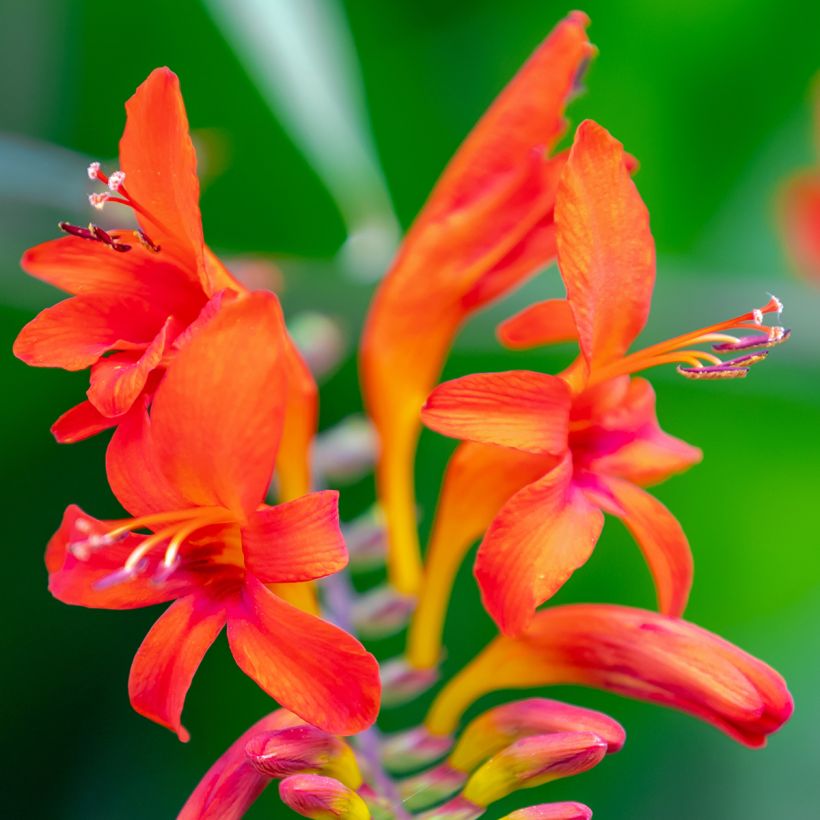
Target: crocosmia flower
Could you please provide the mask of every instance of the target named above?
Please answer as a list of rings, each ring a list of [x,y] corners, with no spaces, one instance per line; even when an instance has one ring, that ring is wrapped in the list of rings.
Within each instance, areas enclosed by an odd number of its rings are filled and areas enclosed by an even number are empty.
[[[559,264],[568,298],[537,305],[514,318],[504,331],[519,342],[543,343],[559,328],[562,338],[573,328],[582,354],[560,377],[525,370],[471,375],[439,385],[428,399],[421,415],[426,425],[439,432],[493,448],[473,451],[486,473],[480,485],[498,485],[495,494],[511,493],[490,523],[476,558],[475,572],[487,610],[502,630],[513,635],[526,628],[537,606],[551,597],[590,555],[601,533],[604,511],[623,519],[643,552],[656,585],[660,608],[665,614],[680,615],[685,607],[692,579],[692,560],[685,534],[671,513],[640,486],[657,482],[699,461],[700,451],[662,432],[655,416],[655,397],[649,382],[631,375],[661,364],[676,363],[682,376],[707,379],[740,377],[788,334],[782,327],[763,328],[764,315],[783,308],[774,297],[762,308],[635,352],[628,351],[647,320],[655,275],[655,258],[647,211],[630,177],[623,147],[597,124],[587,121],[580,126],[559,183],[555,212]],[[472,491],[462,485],[474,510],[467,519],[488,515]],[[696,347],[711,342],[716,350],[741,353],[725,361]],[[740,339],[726,332],[732,329],[750,333]]]
[[[560,23],[496,100],[450,162],[411,229],[376,296],[364,330],[361,352],[361,374],[366,404],[382,440],[377,475],[380,499],[386,515],[390,541],[389,564],[391,582],[402,593],[416,593],[421,574],[416,530],[413,485],[413,459],[420,426],[417,412],[439,375],[448,350],[461,324],[470,314],[544,267],[555,256],[554,202],[558,177],[567,155],[548,155],[564,131],[563,109],[576,88],[577,77],[594,52],[586,36],[587,16],[575,11]]]
[[[174,601],[154,625],[136,654],[129,679],[130,700],[137,711],[187,738],[180,721],[185,696],[201,658],[226,624],[230,648],[239,667],[280,703],[312,724],[342,735],[362,730],[374,721],[378,708],[379,685],[376,661],[352,636],[320,619],[296,609],[273,593],[267,585],[309,581],[339,571],[348,560],[338,521],[337,492],[316,492],[275,507],[263,504],[277,452],[285,413],[284,325],[275,295],[262,293],[228,299],[178,351],[174,364],[156,390],[150,414],[143,409],[129,414],[115,432],[107,452],[107,473],[113,492],[134,518],[118,521],[98,521],[74,506],[68,508],[60,528],[49,544],[46,558],[51,594],[67,603],[99,608],[126,609]]]

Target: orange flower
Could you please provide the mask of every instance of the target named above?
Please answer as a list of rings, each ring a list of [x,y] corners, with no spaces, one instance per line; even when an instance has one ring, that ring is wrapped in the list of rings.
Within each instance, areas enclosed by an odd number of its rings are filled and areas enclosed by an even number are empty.
[[[120,146],[121,170],[107,176],[96,162],[89,167],[89,175],[109,188],[90,197],[92,205],[121,204],[131,209],[140,228],[133,231],[107,231],[93,224],[86,228],[60,223],[69,236],[41,244],[25,252],[21,264],[28,273],[70,293],[72,297],[44,311],[23,328],[14,345],[14,354],[30,365],[91,371],[88,399],[61,415],[51,430],[60,442],[74,442],[118,424],[131,408],[153,393],[162,375],[200,313],[218,308],[223,292],[245,291],[204,243],[200,213],[196,158],[177,77],[168,68],[155,69],[126,104],[127,120]],[[316,426],[316,386],[289,337],[285,339],[286,363],[289,373],[289,435],[279,458],[286,498],[307,492],[307,448]]]
[[[365,328],[361,350],[361,373],[366,404],[381,437],[381,452],[377,472],[379,496],[386,515],[390,540],[389,565],[391,583],[402,593],[414,594],[420,581],[420,562],[416,531],[413,483],[413,459],[419,428],[418,411],[440,373],[444,358],[461,324],[473,312],[512,288],[547,264],[555,255],[553,211],[556,185],[566,155],[548,156],[564,130],[563,108],[576,87],[577,76],[594,52],[586,37],[587,16],[575,11],[559,24],[493,104],[453,158],[404,241],[397,258],[378,291]]]
[[[820,285],[820,77],[815,81],[814,96],[814,134],[817,159],[815,167],[802,171],[789,180],[781,193],[780,206],[781,224],[789,252],[793,258],[797,269],[812,283]]]
[[[188,738],[180,722],[184,699],[200,660],[227,622],[229,645],[238,665],[276,700],[311,723],[341,735],[363,730],[374,721],[378,709],[379,685],[376,660],[349,634],[284,602],[267,585],[310,581],[343,569],[348,559],[339,527],[336,491],[317,492],[274,507],[263,505],[282,431],[285,410],[284,329],[278,302],[273,294],[261,293],[227,299],[178,352],[173,366],[157,389],[150,416],[142,409],[129,413],[116,430],[107,453],[107,475],[116,497],[135,518],[116,522],[97,521],[70,506],[46,556],[51,594],[69,604],[122,610],[174,600],[153,627],[135,656],[129,682],[131,703],[138,712]]]
[[[729,320],[629,354],[628,350],[648,316],[655,274],[654,249],[646,209],[630,177],[622,146],[599,126],[587,120],[579,128],[559,186],[556,204],[558,260],[568,297],[529,308],[502,328],[506,336],[536,344],[569,332],[571,321],[582,355],[560,377],[527,371],[471,375],[442,384],[429,397],[422,413],[423,422],[436,431],[479,444],[457,456],[458,490],[445,486],[437,531],[445,529],[448,540],[442,549],[459,557],[484,525],[490,524],[478,553],[475,571],[487,609],[504,633],[515,634],[526,628],[537,606],[549,599],[590,555],[598,539],[605,511],[622,519],[643,551],[656,585],[660,610],[676,616],[684,611],[692,579],[692,561],[687,540],[678,522],[662,504],[639,488],[687,468],[700,459],[700,451],[662,432],[655,416],[655,397],[650,384],[629,374],[669,362],[678,363],[678,371],[691,378],[729,378],[747,375],[748,369],[788,334],[783,328],[762,328],[763,314],[781,311],[779,301]],[[723,362],[714,354],[691,348],[713,342],[717,350],[743,350],[743,356]],[[725,332],[732,329],[759,331],[740,340]],[[465,480],[480,471],[477,494]],[[447,580],[431,580],[440,595]],[[467,497],[459,504],[448,499],[462,492]],[[437,573],[431,548],[430,578]],[[433,660],[422,649],[422,665]]]
[[[715,635],[688,622],[647,611],[620,606],[583,604],[553,607],[539,612],[526,633],[516,638],[499,636],[449,683],[438,696],[424,724],[436,736],[451,734],[468,706],[488,692],[502,689],[571,684],[600,688],[631,697],[676,708],[715,725],[731,737],[750,747],[764,746],[768,735],[778,730],[790,716],[794,705],[782,677],[769,666]]]

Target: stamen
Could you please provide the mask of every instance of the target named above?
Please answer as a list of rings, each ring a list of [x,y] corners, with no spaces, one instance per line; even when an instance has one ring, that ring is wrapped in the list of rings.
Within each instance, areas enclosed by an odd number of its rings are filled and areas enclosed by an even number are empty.
[[[102,210],[106,202],[111,198],[108,193],[102,192],[104,193],[93,193],[89,195],[89,202],[91,206],[99,210]]]
[[[725,379],[744,378],[749,372],[749,367],[734,367],[722,365],[715,366],[707,366],[692,368],[680,366],[676,368],[677,372],[683,376],[690,379],[711,380]]]
[[[764,349],[773,347],[787,340],[791,334],[791,330],[777,326],[769,329],[769,333],[764,335],[760,334],[745,336],[739,338],[731,337],[732,341],[713,345],[713,350],[721,352]]]
[[[161,249],[161,246],[153,242],[143,230],[138,229],[133,232],[144,248],[154,253],[158,253]]]
[[[110,175],[108,179],[108,187],[113,192],[118,192],[125,180],[126,175],[123,171],[119,170]]]

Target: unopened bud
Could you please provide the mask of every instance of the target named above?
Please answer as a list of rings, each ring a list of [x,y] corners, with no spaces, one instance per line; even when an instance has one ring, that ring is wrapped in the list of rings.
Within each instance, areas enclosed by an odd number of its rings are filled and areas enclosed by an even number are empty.
[[[366,639],[379,639],[393,634],[406,626],[415,605],[415,598],[400,594],[387,584],[373,589],[358,597],[354,605],[352,614],[355,630],[360,637]]]
[[[309,773],[329,776],[354,789],[361,785],[362,779],[353,751],[345,741],[310,725],[301,725],[255,735],[246,745],[245,752],[250,761],[259,772],[273,778],[282,778],[295,774]]]
[[[425,727],[421,726],[404,731],[395,733],[387,736],[383,739],[381,753],[384,764],[391,772],[398,773],[411,771],[439,760],[450,750],[453,742],[451,736],[439,736],[431,734]]]
[[[381,667],[382,693],[382,705],[389,707],[397,706],[410,701],[434,685],[438,677],[437,669],[416,669],[412,667],[402,658],[395,658],[383,663]]]
[[[442,805],[423,813],[416,815],[419,820],[474,820],[484,814],[485,808],[477,805],[466,799],[463,795],[459,795],[446,803]]]
[[[347,353],[348,344],[343,331],[338,322],[329,316],[316,312],[304,312],[296,316],[288,325],[289,332],[314,376],[319,379],[333,372]]]
[[[589,820],[592,816],[592,810],[583,804],[572,802],[562,802],[536,805],[521,809],[504,816],[501,820]]]
[[[455,769],[447,763],[443,763],[433,768],[407,778],[399,782],[398,786],[404,805],[413,812],[440,803],[458,792],[466,781],[468,775]]]
[[[380,568],[385,565],[387,549],[387,539],[384,518],[380,508],[375,505],[367,512],[350,522],[341,525],[349,555],[349,566],[352,571],[364,572]]]
[[[477,805],[487,806],[520,789],[536,787],[553,780],[578,774],[597,765],[606,753],[607,745],[601,738],[590,732],[567,732],[528,737],[517,741],[497,754],[477,769],[468,781],[463,792],[464,797]]]
[[[334,820],[338,818],[345,820],[370,820],[370,813],[365,802],[356,792],[333,778],[311,774],[297,774],[282,780],[279,789],[280,797],[285,804],[298,814],[316,820]]]
[[[316,473],[332,483],[346,483],[356,480],[372,470],[376,459],[378,443],[376,433],[371,422],[361,415],[351,415],[333,427],[323,432],[316,438],[313,451],[313,466]]]

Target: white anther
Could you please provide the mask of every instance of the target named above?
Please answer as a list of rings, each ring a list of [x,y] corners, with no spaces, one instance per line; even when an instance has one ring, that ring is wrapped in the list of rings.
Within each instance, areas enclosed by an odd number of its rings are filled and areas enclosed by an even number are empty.
[[[90,205],[99,210],[102,210],[106,202],[111,196],[107,193],[93,193],[89,195],[89,201]]]
[[[784,308],[782,301],[772,293],[768,293],[771,299],[775,304],[776,308],[776,312],[780,315]]]
[[[100,169],[100,162],[92,162],[87,169],[88,177],[92,180],[97,180]]]
[[[759,309],[753,309],[753,320],[756,325],[763,325],[763,312]]]
[[[769,341],[774,342],[778,342],[782,340],[785,334],[785,328],[781,326],[774,326],[769,329],[768,335]]]
[[[117,192],[124,182],[126,174],[122,171],[118,170],[110,175],[108,183],[109,189],[113,192]]]

